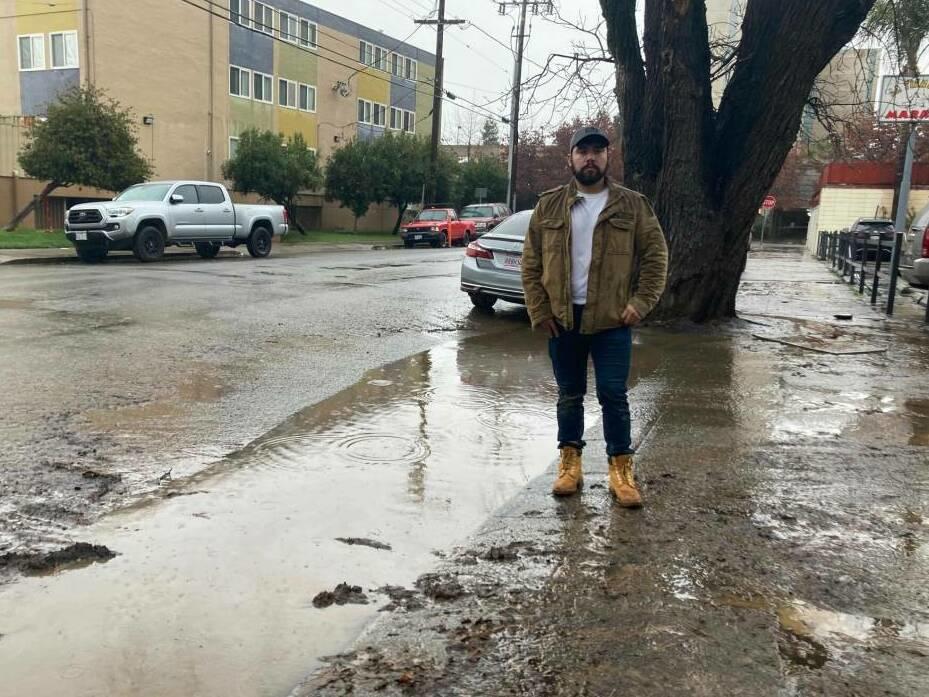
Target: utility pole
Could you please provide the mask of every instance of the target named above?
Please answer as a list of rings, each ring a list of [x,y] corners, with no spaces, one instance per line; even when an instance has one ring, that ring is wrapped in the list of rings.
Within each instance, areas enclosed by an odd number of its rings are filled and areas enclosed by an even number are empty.
[[[519,7],[520,14],[519,25],[516,37],[517,45],[514,67],[513,91],[511,99],[510,131],[508,157],[507,205],[515,212],[516,208],[516,189],[520,102],[522,74],[522,65],[526,32],[525,27],[528,7],[531,7],[534,15],[538,15],[540,7],[545,14],[550,14],[553,10],[553,3],[549,0],[509,0],[498,3],[499,13],[504,15],[508,7]]]
[[[444,62],[443,53],[444,25],[454,25],[467,23],[462,19],[445,20],[445,0],[438,0],[438,19],[430,19],[414,20],[415,24],[428,25],[435,25],[437,29],[436,59],[432,116],[432,124],[430,166],[427,177],[424,197],[426,202],[435,203],[435,189],[439,143],[441,138],[442,120],[442,98],[444,93],[443,82]]]

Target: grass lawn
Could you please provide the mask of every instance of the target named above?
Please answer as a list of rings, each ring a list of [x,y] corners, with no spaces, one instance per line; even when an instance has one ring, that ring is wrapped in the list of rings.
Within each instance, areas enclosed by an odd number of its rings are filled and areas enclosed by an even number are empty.
[[[317,244],[375,244],[394,245],[403,243],[399,235],[392,235],[390,231],[376,232],[360,232],[324,230],[318,231],[308,231],[306,235],[302,235],[295,228],[291,229],[283,240],[283,244],[288,245]]]
[[[0,249],[23,249],[72,247],[71,243],[66,238],[62,230],[49,231],[24,228],[19,228],[11,232],[0,230]]]

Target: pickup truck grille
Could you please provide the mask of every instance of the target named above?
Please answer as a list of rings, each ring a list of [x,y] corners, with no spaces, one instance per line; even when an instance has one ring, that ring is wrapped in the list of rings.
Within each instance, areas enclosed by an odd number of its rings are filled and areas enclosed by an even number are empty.
[[[86,210],[70,211],[68,217],[68,222],[71,224],[95,224],[102,221],[102,215],[100,211],[95,209]]]

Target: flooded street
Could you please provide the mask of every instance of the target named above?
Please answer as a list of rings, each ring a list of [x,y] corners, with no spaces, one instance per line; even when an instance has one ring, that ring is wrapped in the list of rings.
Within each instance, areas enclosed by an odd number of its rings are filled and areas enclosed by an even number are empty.
[[[2,529],[8,581],[0,590],[0,695],[377,695],[647,695],[863,695],[921,696],[929,692],[929,344],[920,326],[882,318],[814,263],[776,252],[752,258],[742,286],[739,323],[706,327],[646,328],[636,333],[631,393],[637,460],[647,504],[641,512],[620,509],[610,500],[595,398],[588,394],[587,478],[581,496],[557,501],[549,495],[555,450],[554,387],[544,339],[528,331],[524,311],[509,306],[490,316],[474,314],[454,289],[458,258],[443,252],[413,269],[427,273],[410,281],[410,266],[385,267],[363,254],[302,268],[286,265],[273,271],[305,280],[268,288],[269,302],[234,318],[224,310],[187,308],[186,330],[199,325],[203,341],[188,363],[162,363],[163,389],[127,380],[136,401],[101,403],[106,374],[121,374],[119,364],[104,365],[88,393],[58,387],[62,404],[87,406],[60,418],[70,433],[98,440],[98,453],[75,454],[75,442],[48,440],[44,457],[67,465],[34,469],[27,486],[15,482],[37,442],[24,417],[8,422],[10,468],[5,468]],[[79,541],[100,545],[116,556],[85,549],[72,564],[39,564],[44,550]],[[39,327],[11,298],[5,340],[9,347]],[[169,317],[156,315],[121,352],[136,353]],[[117,328],[80,332],[63,342],[101,342]],[[10,398],[56,411],[39,389]],[[83,508],[69,486],[104,492]],[[203,356],[218,349],[241,373]],[[263,360],[248,366],[247,351],[264,346]],[[422,258],[418,252],[387,257],[399,263]],[[55,505],[75,515],[54,517]]]

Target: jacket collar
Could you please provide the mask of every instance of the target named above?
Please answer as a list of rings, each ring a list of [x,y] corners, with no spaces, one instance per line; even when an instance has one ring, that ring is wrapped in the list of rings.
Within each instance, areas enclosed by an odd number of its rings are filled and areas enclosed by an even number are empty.
[[[607,201],[603,209],[603,214],[611,210],[620,200],[620,195],[621,187],[614,182],[607,176],[605,179],[606,187],[609,192]],[[572,207],[581,197],[580,193],[578,189],[576,180],[573,176],[567,185],[565,199],[565,214],[570,216],[570,211]]]

